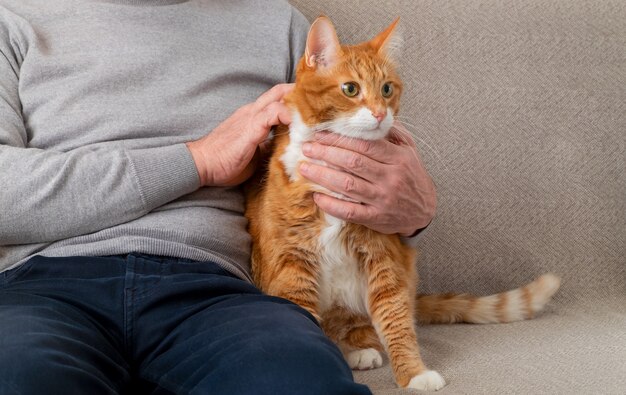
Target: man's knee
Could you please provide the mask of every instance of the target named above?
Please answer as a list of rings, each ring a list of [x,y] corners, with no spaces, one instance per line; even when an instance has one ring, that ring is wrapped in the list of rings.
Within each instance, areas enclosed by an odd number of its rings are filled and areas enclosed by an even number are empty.
[[[353,382],[352,372],[345,362],[342,355],[333,344],[313,339],[306,338],[300,339],[287,336],[283,337],[279,335],[274,339],[261,340],[258,347],[253,348],[247,353],[247,357],[251,359],[251,368],[250,373],[256,376],[262,375],[268,378],[266,384],[271,388],[273,383],[277,392],[305,394],[365,394],[369,393]]]
[[[236,388],[224,388],[225,393],[240,393],[275,394],[279,393],[310,394],[355,394],[372,394],[365,386],[354,383],[351,371],[338,348],[328,339],[314,321],[298,307],[288,304],[277,304],[266,317],[251,318],[250,330],[244,347],[238,348],[231,357],[233,362],[222,366],[234,371],[221,373],[231,376]]]

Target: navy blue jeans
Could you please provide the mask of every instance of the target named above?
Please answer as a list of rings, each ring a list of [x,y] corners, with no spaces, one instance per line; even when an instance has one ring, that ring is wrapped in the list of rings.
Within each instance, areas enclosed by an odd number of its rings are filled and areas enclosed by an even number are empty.
[[[352,373],[336,346],[327,339],[312,316],[298,306],[284,299],[268,296],[213,263],[131,254],[127,256],[51,258],[37,256],[16,269],[0,274],[0,394],[47,395],[96,394],[260,394],[372,394],[366,387],[353,382]]]

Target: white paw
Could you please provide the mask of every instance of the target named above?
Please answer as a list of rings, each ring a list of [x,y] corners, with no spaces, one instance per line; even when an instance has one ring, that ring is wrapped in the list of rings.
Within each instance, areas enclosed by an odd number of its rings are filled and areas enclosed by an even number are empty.
[[[346,355],[346,359],[349,365],[352,369],[361,370],[366,370],[376,368],[382,366],[383,361],[381,353],[375,349],[370,348],[366,349],[355,350],[350,352]]]
[[[446,384],[444,380],[441,375],[437,372],[432,370],[427,370],[422,373],[416,376],[411,379],[407,387],[409,388],[427,391],[435,391],[443,388]]]

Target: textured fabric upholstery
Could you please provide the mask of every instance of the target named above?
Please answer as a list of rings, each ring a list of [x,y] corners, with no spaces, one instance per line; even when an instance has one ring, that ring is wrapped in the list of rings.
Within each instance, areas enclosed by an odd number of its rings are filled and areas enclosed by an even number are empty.
[[[324,13],[334,21],[343,43],[356,43],[371,38],[399,15],[405,44],[399,62],[406,89],[400,118],[419,137],[421,154],[436,183],[439,194],[438,216],[421,239],[420,290],[427,293],[450,291],[485,294],[520,286],[548,270],[562,276],[562,288],[544,314],[532,321],[503,325],[464,325],[419,327],[418,332],[426,363],[448,379],[442,394],[481,393],[626,394],[626,1],[534,1],[494,0],[312,1],[291,0],[311,20]],[[356,373],[357,380],[369,384],[376,394],[403,394],[411,392],[395,388],[388,363],[381,369]]]

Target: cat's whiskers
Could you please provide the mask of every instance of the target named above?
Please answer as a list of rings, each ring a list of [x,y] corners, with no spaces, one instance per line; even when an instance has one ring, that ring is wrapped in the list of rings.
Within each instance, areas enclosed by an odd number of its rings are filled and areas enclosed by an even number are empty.
[[[418,137],[417,136],[420,131],[418,127],[415,125],[406,120],[411,118],[406,118],[399,116],[395,116],[394,119],[398,122],[405,126],[412,136]],[[429,137],[428,134],[421,132],[421,135],[425,137]],[[410,129],[406,126],[409,126],[414,129],[410,130],[408,130]]]
[[[404,136],[403,138],[411,137],[416,144],[420,145],[420,144],[427,148],[435,155],[437,160],[441,163],[446,171],[450,171],[446,164],[439,152],[429,144],[423,139],[417,136],[417,126],[402,120],[400,120],[396,115],[395,119],[397,122],[404,126],[409,133],[409,136],[407,136],[401,132],[396,134],[399,135]]]
[[[342,134],[339,134],[340,138],[330,144],[331,147],[338,147],[341,142],[342,142],[349,137]],[[325,142],[325,140],[332,138],[332,135],[330,134],[324,136],[317,141],[321,142]]]

